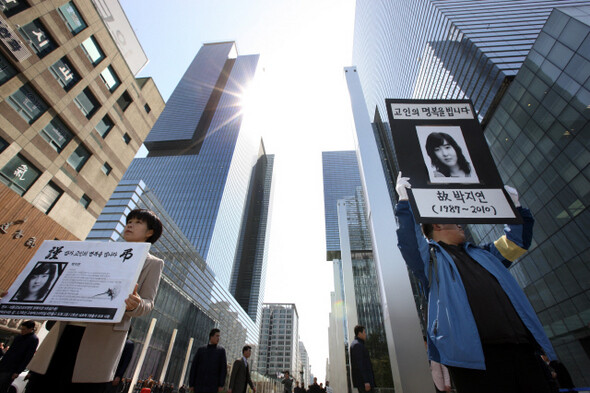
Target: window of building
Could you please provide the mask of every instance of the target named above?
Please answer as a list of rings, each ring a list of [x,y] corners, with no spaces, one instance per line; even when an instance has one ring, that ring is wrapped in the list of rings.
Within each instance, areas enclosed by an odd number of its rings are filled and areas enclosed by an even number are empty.
[[[16,192],[21,196],[28,190],[41,174],[41,171],[31,164],[30,162],[20,155],[17,155],[10,160],[0,171],[0,181]]]
[[[50,71],[55,78],[66,91],[69,91],[80,79],[78,74],[66,57],[63,57],[51,66],[49,68]]]
[[[6,58],[0,53],[0,86],[9,80],[18,73],[18,72]]]
[[[123,111],[125,111],[133,101],[132,101],[131,97],[127,91],[126,91],[118,98],[117,102],[120,107]]]
[[[111,92],[115,91],[117,87],[121,84],[121,82],[114,70],[112,66],[108,66],[102,71],[100,75],[103,81],[109,90]]]
[[[0,0],[0,8],[6,16],[12,16],[30,7],[26,0]]]
[[[73,100],[79,108],[84,114],[89,120],[95,112],[100,108],[100,104],[89,88],[87,87]]]
[[[69,165],[71,165],[78,173],[90,157],[90,153],[83,145],[79,145],[77,149],[71,154],[67,161]]]
[[[79,202],[86,210],[88,208],[92,200],[85,194],[83,194],[83,195]]]
[[[69,30],[75,35],[86,28],[87,26],[80,14],[78,10],[73,3],[74,2],[70,2],[58,8],[59,13],[62,18],[66,24]]]
[[[1,137],[0,138],[0,153],[4,151],[9,145],[9,143]]]
[[[105,115],[98,123],[96,127],[95,128],[100,135],[104,138],[106,137],[106,136],[114,126],[114,123],[108,115]]]
[[[144,106],[144,108],[147,114],[148,112],[148,115],[151,111],[151,110],[150,106],[146,103]]]
[[[123,136],[123,140],[128,146],[129,142],[130,144],[131,138],[128,134],[129,133],[124,133]]]
[[[39,19],[36,19],[26,25],[19,28],[19,30],[28,42],[29,45],[38,56],[42,58],[54,50],[57,46],[57,45],[48,32],[46,28]]]
[[[38,208],[46,214],[48,214],[63,193],[63,191],[57,185],[50,181],[33,200],[32,204]]]
[[[92,65],[97,65],[106,57],[104,53],[93,36],[91,36],[83,42],[82,42],[81,46],[83,50],[87,56]]]
[[[47,109],[47,105],[39,95],[35,92],[33,88],[28,85],[23,85],[20,89],[7,98],[7,102],[12,106],[14,110],[30,124],[31,124],[43,114]]]
[[[102,171],[108,176],[111,172],[112,171],[112,167],[107,163],[105,162],[102,167]]]
[[[49,122],[47,126],[43,128],[40,132],[41,136],[59,153],[63,150],[73,137],[72,133],[59,118],[55,118]]]

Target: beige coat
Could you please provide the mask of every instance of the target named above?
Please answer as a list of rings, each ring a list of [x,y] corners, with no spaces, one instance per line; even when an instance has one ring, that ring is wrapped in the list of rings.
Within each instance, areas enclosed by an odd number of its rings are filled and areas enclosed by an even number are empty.
[[[73,383],[99,383],[112,381],[117,366],[122,352],[132,317],[137,317],[147,314],[153,309],[155,297],[157,292],[164,262],[149,253],[138,279],[138,293],[142,300],[138,307],[132,311],[126,311],[121,322],[116,324],[98,323],[88,323],[80,344],[72,379]],[[68,322],[57,322],[43,341],[27,368],[40,374],[45,374],[60,338]]]

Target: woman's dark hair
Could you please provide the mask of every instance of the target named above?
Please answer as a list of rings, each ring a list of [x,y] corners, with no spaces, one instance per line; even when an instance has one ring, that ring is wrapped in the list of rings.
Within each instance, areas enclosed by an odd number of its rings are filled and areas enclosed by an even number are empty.
[[[134,209],[127,215],[126,220],[126,224],[132,219],[137,219],[141,221],[146,222],[148,229],[153,231],[152,236],[147,239],[147,242],[154,244],[158,240],[162,233],[163,228],[162,224],[160,220],[155,213],[149,210],[145,209]]]
[[[36,266],[26,278],[19,290],[16,297],[16,300],[21,300],[25,299],[30,295],[29,284],[32,279],[37,276],[45,274],[49,274],[50,276],[46,283],[39,289],[38,293],[42,295],[39,300],[43,298],[49,289],[53,282],[57,272],[57,266],[52,263],[41,263]]]
[[[457,163],[460,169],[467,175],[471,173],[471,167],[464,156],[461,149],[456,142],[450,135],[445,133],[434,132],[429,134],[426,141],[426,150],[436,170],[446,177],[451,177],[450,168],[439,160],[435,153],[435,149],[445,144],[445,142],[451,145],[454,149],[458,157]]]

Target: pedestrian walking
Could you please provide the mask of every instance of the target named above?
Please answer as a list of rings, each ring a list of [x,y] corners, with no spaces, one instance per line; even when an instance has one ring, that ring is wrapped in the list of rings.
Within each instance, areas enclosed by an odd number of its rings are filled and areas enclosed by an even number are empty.
[[[354,387],[358,388],[359,393],[370,392],[375,386],[374,374],[368,351],[365,346],[367,335],[365,327],[361,325],[357,325],[354,329],[355,337],[350,347],[352,380]]]
[[[223,391],[224,386],[227,373],[227,362],[225,349],[219,344],[220,338],[220,330],[215,328],[209,332],[209,343],[205,346],[199,348],[193,359],[189,377],[189,388],[191,392],[202,393],[215,393]]]
[[[228,393],[245,393],[247,389],[248,384],[255,393],[256,389],[251,379],[250,373],[250,369],[248,361],[252,351],[251,346],[247,345],[242,348],[242,357],[234,361],[232,368],[229,385]]]
[[[12,344],[0,360],[0,393],[7,392],[12,383],[26,367],[33,356],[38,346],[39,340],[35,333],[36,325],[34,321],[26,321],[20,324],[20,335],[16,336]]]
[[[284,385],[283,392],[286,393],[292,393],[293,381],[293,380],[290,376],[290,375],[289,371],[285,371],[283,380],[280,382]]]

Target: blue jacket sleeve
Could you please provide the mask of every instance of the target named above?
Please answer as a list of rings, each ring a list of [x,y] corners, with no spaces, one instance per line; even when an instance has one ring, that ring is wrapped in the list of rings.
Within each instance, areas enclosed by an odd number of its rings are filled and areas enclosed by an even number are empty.
[[[496,256],[507,268],[514,261],[524,254],[529,249],[532,242],[534,219],[529,209],[520,207],[516,209],[518,210],[523,220],[523,224],[505,225],[504,231],[504,235],[494,242],[480,246]]]
[[[395,213],[398,225],[397,233],[398,241],[398,247],[408,267],[413,273],[423,284],[427,289],[429,286],[428,279],[424,269],[430,259],[429,252],[429,245],[426,239],[423,235],[420,227],[414,218],[410,205],[408,201],[399,201],[395,208]]]

